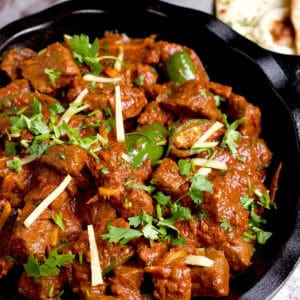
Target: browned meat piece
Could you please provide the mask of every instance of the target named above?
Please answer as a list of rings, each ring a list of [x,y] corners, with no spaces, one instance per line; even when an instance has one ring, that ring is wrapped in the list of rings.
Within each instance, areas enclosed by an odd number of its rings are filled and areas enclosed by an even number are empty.
[[[183,194],[188,190],[189,186],[188,179],[183,177],[179,173],[179,169],[176,163],[172,160],[168,158],[164,158],[162,162],[157,169],[153,172],[153,178],[156,182],[156,186],[163,192],[172,195],[179,196]]]
[[[229,266],[223,252],[216,250],[212,248],[205,249],[205,256],[214,261],[213,267],[191,267],[192,289],[192,297],[223,297],[228,295],[229,291]]]
[[[227,111],[228,116],[234,120],[244,117],[245,121],[239,126],[239,131],[244,135],[250,137],[258,137],[261,131],[261,116],[260,109],[247,101],[244,97],[236,94],[232,93],[228,99],[228,113]]]
[[[147,100],[143,92],[139,89],[134,87],[130,87],[125,85],[121,85],[121,91],[122,109],[123,119],[125,120],[136,116],[142,111],[143,107],[147,104]],[[109,87],[101,90],[94,90],[84,98],[84,103],[89,105],[92,110],[98,109],[103,110],[107,107],[111,107],[114,112],[115,108],[115,92],[114,88]]]
[[[152,279],[154,286],[154,296],[156,299],[167,300],[175,299],[190,300],[191,298],[191,269],[183,262],[187,252],[180,250],[173,249],[168,253],[163,256],[159,262],[152,266],[147,266],[144,270],[152,275]]]
[[[22,94],[27,93],[31,91],[31,89],[30,85],[28,81],[24,79],[19,79],[13,81],[6,86],[0,89],[0,93],[1,109],[9,109],[13,108],[14,105],[18,107],[20,107],[18,105],[7,98],[5,97],[15,94],[16,96]]]
[[[136,61],[141,62],[147,64],[157,64],[159,61],[159,53],[150,51],[155,43],[155,35],[151,35],[145,39],[139,38],[130,38],[124,34],[116,34],[109,32],[104,33],[104,37],[99,40],[100,51],[99,55],[108,55],[106,54],[114,55],[118,55],[120,50],[120,45],[122,44],[124,51],[124,61]]]
[[[262,139],[257,140],[251,137],[249,141],[249,137],[241,137],[241,140],[237,142],[237,151],[236,156],[232,156],[228,149],[219,149],[215,159],[226,162],[228,170],[235,169],[246,172],[248,177],[251,178],[251,182],[261,182],[264,180],[266,171],[265,169],[269,164],[272,158],[272,154]],[[242,160],[236,159],[238,158],[242,158]]]
[[[97,299],[106,299],[101,297],[105,294],[105,292],[106,286],[103,284],[95,286],[91,286],[91,268],[89,263],[81,263],[75,260],[74,260],[72,264],[72,275],[71,279],[70,284],[74,293],[79,295],[80,299],[86,300]]]
[[[0,196],[2,200],[8,200],[13,207],[21,207],[23,203],[24,194],[28,187],[29,186],[32,172],[32,167],[28,165],[23,166],[22,171],[18,173],[7,168],[6,162],[3,170],[4,176],[1,181],[0,186]]]
[[[248,229],[248,211],[244,209],[240,203],[240,198],[243,196],[248,194],[248,186],[249,178],[245,172],[242,171],[232,170],[226,172],[226,174],[222,176],[216,176],[213,180],[213,189],[212,193],[205,193],[204,201],[202,205],[202,209],[215,221],[219,222],[223,219],[226,219],[231,225],[239,228],[242,232]]]
[[[86,203],[84,203],[84,207],[82,207],[83,215],[86,224],[94,224],[95,228],[95,231],[101,234],[105,232],[107,232],[107,223],[113,221],[116,217],[116,211],[111,205],[109,201],[103,199],[99,199],[98,195],[97,198],[98,200],[94,203],[92,203],[88,204],[88,208]]]
[[[45,198],[60,184],[64,177],[65,176],[60,176],[53,170],[49,168],[45,167],[41,167],[36,169],[35,168],[35,172],[32,176],[31,180],[32,178],[31,184],[28,189],[28,191],[24,198],[25,203],[30,202],[35,204],[41,201]],[[62,203],[66,200],[67,196],[67,192],[66,190],[51,204],[54,208],[58,202]]]
[[[143,112],[139,115],[138,122],[140,125],[144,125],[151,124],[155,122],[165,125],[173,119],[171,114],[170,113],[165,111],[160,107],[158,102],[154,101],[152,101],[146,105],[144,112]]]
[[[232,88],[231,86],[227,86],[216,82],[209,81],[207,84],[207,88],[215,94],[221,96],[225,98],[231,97],[230,96],[232,92]]]
[[[18,283],[19,291],[27,297],[31,299],[45,300],[52,299],[57,299],[62,291],[66,282],[70,278],[71,274],[71,269],[67,267],[61,269],[60,273],[56,276],[52,276],[42,277],[39,278],[38,282],[32,277],[27,277],[24,271]]]
[[[1,62],[0,69],[6,72],[12,80],[15,80],[20,77],[21,74],[20,69],[23,65],[24,61],[35,56],[37,54],[32,50],[27,48],[19,49],[15,48],[10,50],[5,54],[3,61]]]
[[[149,242],[145,240],[139,240],[137,247],[137,253],[139,258],[147,265],[151,265],[156,264],[156,263],[162,256],[164,254],[168,251],[168,248],[166,244],[162,242],[152,242],[151,246],[149,246]]]
[[[158,78],[158,74],[154,68],[149,65],[147,65],[140,63],[129,63],[122,67],[121,71],[124,78],[125,83],[128,85],[133,84],[146,90],[154,84],[155,84]]]
[[[215,123],[211,121],[206,119],[190,119],[192,120],[183,121],[179,127],[174,127],[174,131],[171,137],[169,142],[171,146],[170,152],[175,155],[179,156],[180,150],[186,150],[191,149],[195,142]],[[223,135],[225,130],[221,128],[211,135],[206,141],[220,141]]]
[[[130,188],[125,191],[125,195],[121,197],[111,197],[111,201],[112,205],[118,212],[124,219],[138,215],[144,211],[149,214],[153,214],[153,205],[151,197],[145,190],[141,189]]]
[[[85,165],[86,160],[88,155],[86,151],[79,147],[75,145],[55,145],[49,148],[48,153],[44,154],[40,159],[40,162],[54,169],[63,174],[69,174],[73,176],[78,175]]]
[[[47,210],[28,228],[24,226],[23,222],[28,215],[32,212],[35,207],[32,203],[27,203],[22,211],[22,218],[17,221],[13,231],[11,243],[11,249],[13,249],[11,255],[18,261],[26,261],[30,253],[32,253],[38,258],[43,258],[45,254],[46,249],[50,244],[53,229],[55,225],[47,218],[43,218],[48,212]]]
[[[114,269],[114,276],[109,279],[111,289],[113,295],[121,299],[125,299],[140,300],[144,299],[140,291],[140,288],[143,281],[143,276],[144,272],[142,268],[139,268],[135,266],[121,266]]]
[[[43,93],[50,93],[69,84],[72,80],[80,75],[80,71],[78,67],[72,58],[72,55],[70,51],[59,43],[55,43],[48,46],[45,51],[41,54],[24,62],[22,66],[22,74],[33,86],[37,90]],[[56,79],[53,81],[50,80],[49,75],[46,74],[47,70],[51,72],[59,72]]]
[[[197,248],[201,247],[201,245],[199,242],[197,234],[198,232],[198,228],[197,223],[194,218],[191,218],[191,219],[187,221],[185,220],[179,220],[175,221],[174,225],[178,230],[178,235],[183,238],[184,238],[187,244],[188,245]]]
[[[248,267],[250,266],[251,262],[251,258],[253,254],[253,244],[249,242],[248,243],[245,239],[239,238],[241,239],[236,239],[233,241],[226,241],[223,243],[218,247],[219,249],[224,251],[225,256],[230,266],[230,269],[234,271],[243,271]]]
[[[161,100],[160,104],[167,110],[171,111],[177,114],[182,115],[188,114],[197,115],[214,120],[221,120],[221,111],[217,107],[214,99],[212,95],[196,80],[189,80],[176,88],[173,92],[168,98]]]
[[[104,275],[112,271],[116,267],[120,266],[127,262],[134,254],[134,250],[132,246],[127,245],[120,247],[118,243],[110,243],[106,240],[103,240],[98,232],[95,232],[96,239],[99,256],[99,259],[101,263],[101,267]],[[88,236],[87,231],[82,231],[79,237],[74,243],[71,248],[74,254],[83,254],[83,261],[90,263],[90,256]],[[119,224],[112,222],[113,226],[118,225],[120,228]],[[86,280],[90,280],[89,276]]]

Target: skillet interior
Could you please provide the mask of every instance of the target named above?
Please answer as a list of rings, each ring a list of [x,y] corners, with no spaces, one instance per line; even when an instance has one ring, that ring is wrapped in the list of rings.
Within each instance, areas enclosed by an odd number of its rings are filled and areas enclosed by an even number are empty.
[[[126,33],[132,37],[144,37],[153,33],[158,34],[158,38],[183,44],[193,49],[197,52],[206,68],[211,80],[219,82],[233,86],[235,92],[242,94],[251,102],[259,106],[262,112],[262,136],[266,141],[274,155],[272,164],[269,169],[268,183],[280,160],[283,164],[277,197],[278,210],[270,213],[267,217],[269,230],[275,233],[266,246],[257,249],[253,264],[246,273],[232,281],[231,293],[228,299],[265,299],[277,289],[290,272],[299,256],[299,243],[298,239],[300,219],[299,210],[299,198],[300,192],[298,180],[295,174],[299,174],[300,164],[299,143],[294,123],[290,112],[288,108],[293,99],[282,99],[279,93],[284,96],[289,90],[289,85],[285,82],[275,88],[260,66],[253,57],[264,56],[266,52],[239,36],[215,19],[207,14],[154,1],[131,1],[126,3],[115,0],[108,3],[96,3],[96,1],[86,0],[67,2],[59,5],[46,11],[13,23],[3,28],[0,32],[0,54],[12,47],[28,47],[39,50],[50,43],[62,39],[64,33],[73,34],[84,33],[93,38],[102,35],[105,30],[115,30]],[[16,292],[16,277],[14,273],[0,283],[0,299],[22,299]],[[226,40],[213,28],[223,28],[225,32],[229,33],[230,39]],[[0,87],[6,83],[5,75],[0,73]],[[233,47],[229,40],[234,40]],[[66,293],[66,300],[70,296]]]

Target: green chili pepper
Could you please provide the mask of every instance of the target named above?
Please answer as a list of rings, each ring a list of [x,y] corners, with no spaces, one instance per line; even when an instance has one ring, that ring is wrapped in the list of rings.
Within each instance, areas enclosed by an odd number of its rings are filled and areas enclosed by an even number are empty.
[[[127,147],[129,156],[131,160],[131,164],[132,168],[140,167],[145,159],[150,158],[152,164],[153,164],[162,157],[164,150],[164,146],[166,143],[167,130],[160,124],[158,123],[154,123],[149,125],[146,125],[138,129],[138,131],[126,134],[125,143]]]
[[[188,53],[186,50],[182,50],[184,51],[178,51],[176,52],[167,59],[166,63],[167,73],[171,81],[176,82],[181,84],[189,80],[194,79],[195,79],[196,70],[195,66]]]

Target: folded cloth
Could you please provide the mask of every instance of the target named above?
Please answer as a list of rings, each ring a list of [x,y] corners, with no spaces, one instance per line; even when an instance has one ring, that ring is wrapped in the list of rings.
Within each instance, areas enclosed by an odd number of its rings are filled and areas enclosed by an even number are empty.
[[[65,1],[66,0],[42,0],[44,1],[36,0],[1,0],[0,17],[0,28],[11,22],[20,18],[34,13],[40,11],[57,3]]]

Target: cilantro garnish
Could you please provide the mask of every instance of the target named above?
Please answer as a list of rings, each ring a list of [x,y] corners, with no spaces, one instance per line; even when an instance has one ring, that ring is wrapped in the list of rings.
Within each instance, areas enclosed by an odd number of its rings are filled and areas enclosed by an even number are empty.
[[[220,221],[220,227],[222,230],[226,230],[230,232],[233,230],[232,226],[228,220],[224,218],[223,217]]]
[[[249,239],[258,241],[257,242],[257,243],[262,245],[266,243],[267,240],[271,237],[272,233],[267,231],[265,231],[261,228],[263,224],[266,224],[266,220],[260,216],[255,212],[256,208],[256,201],[255,203],[254,198],[247,196],[249,195],[245,195],[240,198],[240,202],[244,209],[249,210],[250,212],[249,226],[248,230],[243,233],[243,236]],[[268,194],[264,194],[260,191],[257,189],[255,189],[254,192],[255,195],[258,196],[259,200],[257,204],[262,205],[267,205],[270,209],[270,204]],[[262,201],[263,203],[260,202]]]
[[[155,191],[155,187],[151,186],[148,186],[140,184],[134,184],[132,187],[132,189],[142,189],[149,193],[150,194],[154,192]]]
[[[177,228],[173,225],[175,220],[182,219],[188,220],[191,215],[189,208],[183,207],[177,203],[173,204],[169,203],[171,206],[171,212],[172,214],[170,218],[166,219],[161,216],[157,218],[153,216],[148,214],[144,211],[140,214],[136,216],[128,218],[129,224],[134,228],[119,228],[108,224],[108,233],[101,235],[102,239],[107,239],[111,242],[120,242],[121,245],[124,245],[133,239],[142,236],[146,238],[151,242],[155,240],[160,241],[170,241],[177,240],[177,243],[184,244],[184,242],[178,236]],[[157,196],[160,198],[162,197],[162,193]],[[159,208],[161,206],[158,204]]]
[[[55,88],[56,84],[56,80],[61,76],[61,72],[55,70],[51,68],[45,68],[44,71],[45,74],[49,76],[48,77],[53,87],[54,86]]]
[[[21,161],[19,157],[14,157],[13,160],[8,163],[8,167],[13,170],[14,170],[18,173],[21,172],[22,168],[22,166]]]
[[[91,71],[94,75],[98,75],[103,70],[103,66],[99,63],[98,52],[99,54],[99,42],[97,38],[91,43],[93,44],[90,43],[89,38],[87,35],[81,34],[79,35],[73,35],[70,39],[70,44],[74,58],[80,66],[84,64],[88,65],[91,69]]]
[[[34,257],[33,253],[30,253],[27,263],[23,265],[26,273],[28,277],[33,277],[37,279],[42,276],[46,277],[49,276],[55,276],[59,274],[60,270],[59,268],[65,266],[72,261],[75,257],[74,255],[66,254],[59,254],[58,251],[62,249],[65,245],[63,244],[51,250],[48,257],[43,259],[45,262],[41,263]]]
[[[54,215],[51,216],[52,219],[56,224],[62,231],[65,231],[65,229],[64,225],[62,212],[60,211],[58,214]]]
[[[224,148],[227,146],[231,153],[234,154],[235,154],[237,150],[236,149],[237,146],[236,143],[240,138],[240,132],[236,130],[245,120],[245,118],[241,118],[236,120],[231,124],[229,124],[227,120],[227,116],[224,114],[223,113],[223,118],[226,129],[226,131],[224,136],[220,145]]]
[[[192,169],[192,163],[188,161],[183,159],[179,159],[178,162],[179,171],[180,175],[186,176],[190,176],[190,172]]]
[[[131,240],[138,237],[142,236],[144,234],[140,231],[135,229],[122,228],[114,226],[110,224],[108,224],[108,233],[104,234],[101,235],[102,239],[106,240],[107,238],[109,242],[112,243],[120,242],[121,245],[125,245],[126,244]]]
[[[138,86],[143,86],[144,82],[144,76],[139,76],[134,79],[134,83]]]
[[[191,185],[189,189],[188,195],[190,195],[193,201],[196,205],[200,205],[203,201],[203,192],[206,191],[212,191],[212,183],[203,176],[201,175],[197,175],[191,178]]]
[[[7,156],[15,156],[17,153],[17,149],[16,151],[17,144],[16,142],[6,141],[5,142],[5,152]]]

